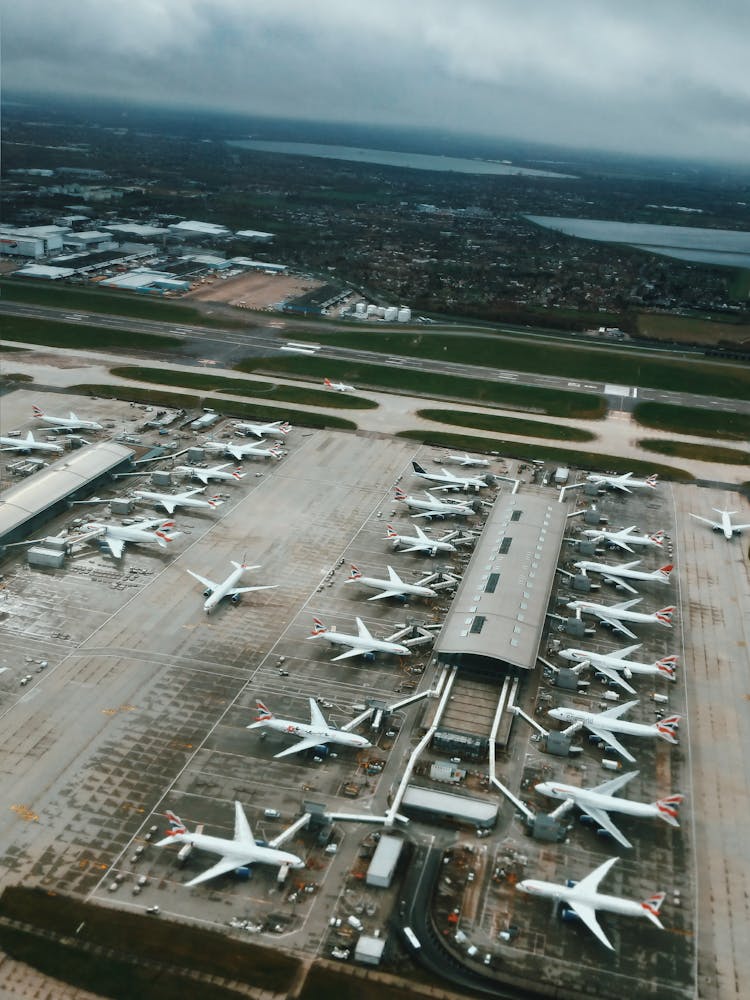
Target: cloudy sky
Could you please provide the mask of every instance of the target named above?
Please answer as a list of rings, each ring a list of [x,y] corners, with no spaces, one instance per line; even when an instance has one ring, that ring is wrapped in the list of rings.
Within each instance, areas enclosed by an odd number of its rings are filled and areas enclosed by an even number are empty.
[[[2,79],[4,90],[110,97],[138,102],[190,106],[315,120],[422,126],[581,147],[704,158],[750,164],[750,0],[218,0],[25,0],[2,4]]]

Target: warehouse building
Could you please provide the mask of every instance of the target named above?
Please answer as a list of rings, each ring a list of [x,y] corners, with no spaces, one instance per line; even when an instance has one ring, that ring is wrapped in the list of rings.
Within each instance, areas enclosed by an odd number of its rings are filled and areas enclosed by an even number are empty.
[[[480,829],[495,827],[499,808],[497,803],[488,799],[478,799],[457,794],[417,787],[410,784],[407,788],[401,803],[401,812],[416,819],[431,822],[444,822],[461,825],[468,824]]]
[[[391,885],[404,844],[403,840],[399,837],[382,834],[370,863],[366,876],[366,884],[374,887],[387,888]]]

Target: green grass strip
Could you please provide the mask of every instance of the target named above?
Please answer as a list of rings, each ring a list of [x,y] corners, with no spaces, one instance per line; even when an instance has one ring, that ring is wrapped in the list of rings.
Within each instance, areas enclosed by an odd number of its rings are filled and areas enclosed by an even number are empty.
[[[475,413],[464,411],[429,409],[417,410],[417,415],[428,420],[495,433],[507,433],[532,437],[585,442],[595,440],[596,436],[591,432],[571,427],[539,421],[527,420],[485,413]]]
[[[645,450],[665,455],[688,459],[696,461],[734,465],[750,465],[750,454],[737,449],[669,440],[660,440],[649,439],[639,441],[638,445]]]
[[[683,406],[653,402],[643,402],[636,405],[633,412],[633,417],[640,425],[664,431],[701,436],[744,440],[750,438],[750,415],[725,412],[707,408]]]
[[[177,338],[91,326],[11,316],[3,316],[0,335],[3,340],[16,341],[51,347],[74,349],[139,351],[164,353],[182,351],[182,344]]]

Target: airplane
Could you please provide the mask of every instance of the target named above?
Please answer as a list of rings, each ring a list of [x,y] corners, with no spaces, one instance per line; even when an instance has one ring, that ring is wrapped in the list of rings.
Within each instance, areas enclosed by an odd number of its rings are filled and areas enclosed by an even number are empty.
[[[154,506],[162,505],[171,516],[178,506],[197,508],[218,508],[223,502],[219,497],[215,496],[205,500],[196,498],[196,494],[203,493],[206,487],[201,487],[178,494],[167,494],[150,491],[138,490],[132,491],[136,497],[150,503]]]
[[[516,889],[527,894],[553,900],[556,906],[560,901],[581,920],[603,945],[611,950],[615,950],[596,918],[597,909],[628,916],[649,918],[658,928],[664,929],[658,915],[662,904],[666,896],[664,892],[655,893],[642,902],[632,901],[619,897],[598,893],[598,886],[619,858],[610,858],[581,880],[559,884],[540,880],[526,879],[516,884]]]
[[[451,454],[447,455],[445,460],[458,464],[465,467],[470,466],[478,466],[487,467],[490,465],[489,460],[472,457],[465,453],[463,456],[455,454]]]
[[[196,831],[191,834],[180,818],[170,811],[165,811],[171,827],[163,838],[154,845],[160,847],[175,843],[179,843],[221,855],[219,862],[185,884],[188,888],[219,876],[253,864],[288,865],[292,868],[302,868],[306,865],[299,857],[291,853],[277,849],[273,844],[278,842],[279,837],[268,846],[260,846],[255,839],[241,804],[235,800],[235,818],[234,835],[232,839],[216,837]]]
[[[72,430],[88,430],[97,431],[103,429],[102,425],[94,421],[80,419],[71,410],[68,417],[57,417],[45,414],[37,405],[32,406],[33,416],[52,426],[53,432],[60,432]]]
[[[171,532],[176,522],[162,518],[141,520],[128,525],[120,525],[95,522],[89,523],[86,527],[91,530],[82,535],[81,540],[91,537],[95,538],[106,546],[114,558],[118,559],[122,556],[126,542],[141,543],[149,543],[156,542],[161,548],[166,548],[168,543],[180,536],[182,532]]]
[[[570,735],[579,728],[584,727],[629,762],[635,762],[633,755],[623,746],[614,733],[652,738],[659,737],[675,745],[679,743],[674,734],[682,717],[673,715],[651,724],[636,723],[620,719],[621,715],[637,704],[637,699],[633,701],[619,705],[598,714],[580,710],[563,707],[548,710],[548,715],[556,720],[571,723],[564,733]]]
[[[590,473],[587,477],[587,481],[598,486],[606,486],[615,489],[619,489],[625,492],[632,493],[630,487],[637,488],[648,488],[652,489],[656,488],[658,476],[654,474],[645,479],[634,479],[631,472],[620,475],[610,475]]]
[[[632,545],[641,546],[654,546],[663,547],[663,529],[649,535],[632,534],[637,530],[635,525],[631,526],[614,531],[598,528],[584,530],[583,534],[596,542],[603,541],[610,547],[618,547],[629,552],[633,553]]]
[[[332,382],[327,376],[324,380],[324,385],[326,388],[333,389],[340,392],[355,391],[355,387],[341,382]]]
[[[206,588],[203,595],[206,599],[204,605],[204,610],[208,615],[216,605],[225,597],[229,597],[234,605],[238,604],[243,593],[258,591],[268,589],[274,589],[279,585],[266,585],[246,587],[237,586],[246,570],[260,569],[260,565],[252,566],[246,564],[243,559],[243,563],[231,562],[234,568],[222,582],[214,582],[188,569],[187,572],[197,580]]]
[[[580,649],[570,648],[557,652],[559,657],[566,660],[588,665],[630,693],[635,694],[635,690],[624,678],[630,679],[633,675],[659,675],[673,682],[676,680],[675,673],[678,657],[673,655],[664,657],[651,664],[643,664],[636,661],[628,660],[627,656],[639,649],[642,644],[638,643],[609,654],[595,653]]]
[[[428,586],[420,584],[410,584],[403,581],[391,567],[387,565],[389,579],[382,579],[363,576],[357,567],[352,563],[350,577],[344,582],[348,583],[357,583],[382,591],[367,599],[371,601],[391,597],[407,600],[409,596],[428,597],[437,597],[437,592]]]
[[[251,435],[261,439],[266,436],[283,438],[291,431],[292,425],[286,421],[273,421],[275,422],[264,423],[242,422],[234,424],[235,430],[246,435]]]
[[[617,588],[624,589],[634,594],[639,592],[625,580],[629,579],[646,582],[651,581],[663,583],[669,583],[671,573],[674,568],[673,564],[666,564],[650,572],[639,571],[633,568],[641,564],[641,560],[614,566],[604,563],[598,563],[584,560],[574,563],[575,568],[585,577],[589,572],[600,574],[607,583],[614,584]]]
[[[472,489],[476,491],[487,487],[491,484],[487,481],[488,473],[481,477],[465,477],[457,476],[444,468],[441,473],[429,473],[415,461],[411,461],[415,475],[429,482],[443,485],[430,488],[440,490],[467,490]]]
[[[273,458],[278,460],[282,457],[278,443],[269,449],[264,449],[259,446],[266,442],[262,439],[257,442],[245,444],[228,442],[205,442],[203,446],[207,450],[221,453],[233,457],[236,461],[240,461],[248,457]]]
[[[408,656],[412,653],[404,644],[374,638],[359,617],[355,618],[357,625],[358,632],[356,636],[337,632],[335,627],[327,628],[321,620],[314,616],[313,621],[314,626],[311,635],[306,638],[316,638],[325,636],[331,644],[337,644],[351,647],[347,651],[333,658],[333,662],[360,655],[372,657],[376,652],[383,652],[396,654],[400,656]]]
[[[26,452],[39,451],[60,454],[62,454],[64,450],[62,446],[56,444],[39,441],[35,439],[32,431],[28,431],[26,438],[15,438],[4,436],[0,436],[0,451],[9,451]]]
[[[422,512],[410,516],[415,517],[429,517],[470,516],[474,514],[474,510],[468,503],[456,500],[442,501],[434,497],[430,492],[425,490],[424,494],[428,499],[424,500],[406,495],[398,486],[395,490],[395,500],[405,502],[410,509],[421,511]]]
[[[274,731],[295,736],[301,741],[274,755],[275,759],[284,757],[329,743],[361,749],[373,746],[365,737],[329,726],[315,699],[310,696],[309,701],[311,720],[309,724],[276,718],[260,700],[256,702],[259,714],[255,722],[247,726],[246,729],[268,728]]]
[[[624,847],[631,849],[632,845],[611,819],[608,813],[613,811],[636,817],[657,817],[674,827],[680,827],[677,819],[679,806],[684,798],[681,794],[674,794],[650,803],[639,802],[615,797],[616,793],[638,775],[638,770],[619,776],[590,789],[551,781],[543,782],[535,786],[536,792],[563,801],[551,814],[557,820],[575,805]]]
[[[577,615],[584,613],[590,614],[598,618],[602,624],[607,625],[620,632],[637,640],[637,636],[622,622],[627,621],[639,623],[658,623],[665,627],[672,628],[671,617],[675,609],[674,606],[668,606],[651,613],[636,612],[629,609],[640,602],[643,598],[636,598],[613,605],[603,605],[581,599],[567,602],[566,607],[576,611]]]
[[[711,526],[714,531],[721,531],[727,540],[731,540],[733,535],[741,533],[750,528],[750,524],[733,524],[731,520],[731,516],[738,512],[711,508],[720,515],[721,521],[716,521],[691,513],[690,516]]]
[[[392,541],[394,548],[398,548],[402,545],[409,545],[403,552],[421,551],[433,556],[439,552],[453,553],[458,550],[449,539],[456,536],[457,532],[449,532],[441,539],[431,539],[418,525],[414,526],[416,536],[401,535],[396,532],[392,525],[388,524],[387,529],[386,539]]]
[[[217,465],[206,469],[196,466],[189,465],[185,466],[177,466],[173,471],[177,473],[181,473],[193,479],[197,479],[207,485],[210,480],[235,481],[239,481],[246,475],[238,468],[234,468],[234,471],[230,472],[222,471],[234,464],[232,463],[226,463],[221,465]]]

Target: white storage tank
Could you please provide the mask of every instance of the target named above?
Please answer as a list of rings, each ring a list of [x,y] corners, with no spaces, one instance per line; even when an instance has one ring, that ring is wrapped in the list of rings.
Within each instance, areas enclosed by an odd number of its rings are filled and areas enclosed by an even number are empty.
[[[377,314],[377,306],[373,304],[368,304],[366,308],[366,313],[368,317],[373,316]]]
[[[355,313],[359,316],[364,316],[366,312],[366,303],[362,301],[356,303],[355,309]]]
[[[384,313],[384,317],[385,321],[389,322],[393,322],[397,320],[399,309],[394,306],[390,306],[385,309]]]
[[[411,321],[411,309],[408,307],[402,307],[398,309],[397,318],[398,322],[403,323],[407,323]]]
[[[383,307],[377,307],[376,314],[381,319],[385,317],[386,309]]]

